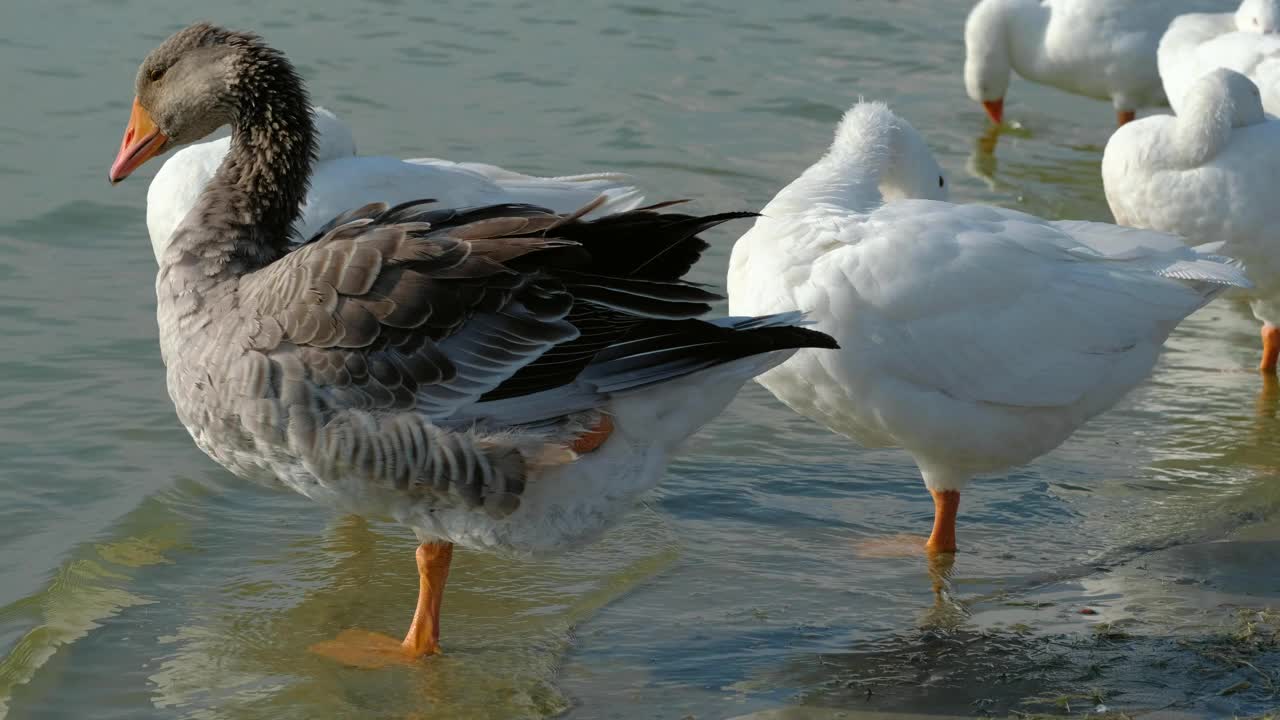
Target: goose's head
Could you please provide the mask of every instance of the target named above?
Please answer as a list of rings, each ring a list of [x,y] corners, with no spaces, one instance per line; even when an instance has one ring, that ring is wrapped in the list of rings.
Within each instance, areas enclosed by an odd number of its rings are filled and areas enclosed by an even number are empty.
[[[949,189],[945,174],[922,136],[904,119],[893,115],[897,129],[896,138],[892,145],[889,161],[881,177],[880,190],[885,200],[914,199],[948,200]]]
[[[1229,69],[1219,68],[1198,78],[1187,92],[1184,101],[1185,108],[1181,116],[1197,120],[1208,120],[1206,126],[1220,125],[1235,128],[1258,124],[1266,120],[1259,89],[1247,76]]]
[[[1012,70],[1009,39],[1011,14],[1009,3],[1004,0],[981,0],[970,13],[965,24],[965,42],[966,56],[964,68],[964,78],[966,91],[971,100],[981,103],[993,123],[1000,125],[1003,119],[1003,105]]]
[[[1243,0],[1234,16],[1237,29],[1243,32],[1263,33],[1265,34],[1280,33],[1280,0]]]
[[[949,189],[945,174],[922,136],[904,119],[893,113],[883,102],[859,102],[848,111],[840,122],[829,154],[842,164],[869,170],[878,169],[877,191],[884,202],[906,199],[947,200]]]
[[[256,35],[229,31],[201,22],[175,33],[147,55],[138,70],[135,83],[136,96],[121,147],[108,175],[112,184],[122,180],[147,161],[173,148],[203,139],[222,126],[252,117],[260,122],[260,115],[298,104],[278,102],[282,96],[302,94],[301,84],[286,57],[265,45]],[[304,125],[310,130],[309,116]]]

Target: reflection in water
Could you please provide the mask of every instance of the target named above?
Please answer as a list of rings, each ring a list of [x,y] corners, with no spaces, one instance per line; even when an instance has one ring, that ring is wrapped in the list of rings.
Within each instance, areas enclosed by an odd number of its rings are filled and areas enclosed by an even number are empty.
[[[785,409],[754,384],[694,441],[654,499],[661,513],[642,511],[596,546],[553,561],[523,565],[460,552],[448,590],[446,653],[414,666],[372,673],[332,666],[305,649],[350,627],[399,632],[417,590],[412,537],[396,528],[336,517],[298,497],[250,488],[202,458],[174,419],[155,342],[154,273],[144,225],[145,182],[108,191],[96,158],[117,138],[137,60],[170,30],[144,2],[80,3],[75,13],[50,13],[44,3],[7,3],[5,19],[30,39],[0,38],[0,75],[31,112],[0,117],[8,184],[0,195],[0,336],[18,339],[0,361],[0,702],[25,720],[104,719],[530,718],[562,711],[581,718],[719,717],[800,702],[968,716],[1023,706],[1017,694],[1081,693],[1096,683],[1116,692],[1107,705],[1143,707],[1156,682],[1215,699],[1221,707],[1178,706],[1194,716],[1256,715],[1275,705],[1259,689],[1217,696],[1251,670],[1204,665],[1203,644],[1239,606],[1272,604],[1280,488],[1280,434],[1274,385],[1257,386],[1257,326],[1248,311],[1220,301],[1179,327],[1152,380],[1035,465],[970,485],[960,554],[930,568],[915,556],[873,561],[854,555],[857,540],[926,529],[933,510],[912,461],[900,451],[859,448]],[[354,28],[348,2],[312,0],[303,11],[288,4],[220,4],[215,20],[264,32],[296,58],[316,100],[348,119],[366,152],[483,161],[538,174],[630,169],[654,197],[694,197],[703,211],[758,208],[830,143],[831,122],[856,96],[886,100],[924,134],[951,176],[955,201],[997,203],[1052,218],[1110,219],[1097,169],[1109,114],[1079,112],[1073,97],[1023,82],[1018,126],[992,132],[959,83],[965,3],[820,0],[799,3],[713,0],[529,5],[441,0],[429,12],[396,0],[367,5]],[[734,228],[717,232],[695,279],[721,286]],[[204,0],[167,0],[167,17],[205,17]],[[1125,679],[1122,667],[1137,657],[1172,668]],[[1093,625],[1126,622],[1133,644]],[[807,62],[759,48],[803,48]],[[1247,656],[1258,667],[1280,667],[1274,656]]]
[[[1280,382],[1274,373],[1262,373],[1261,382],[1262,386],[1258,393],[1255,406],[1259,421],[1255,426],[1255,435],[1260,436],[1265,433],[1276,430],[1274,424],[1266,421],[1275,420],[1277,407],[1280,402]]]
[[[223,716],[233,718],[277,718],[304,698],[307,706],[327,708],[335,718],[377,711],[391,717],[546,717],[566,710],[568,701],[552,682],[572,627],[627,589],[672,563],[676,552],[664,526],[649,513],[643,514],[598,547],[547,562],[515,563],[476,553],[459,554],[445,599],[450,639],[443,653],[410,665],[373,672],[344,667],[305,651],[308,646],[348,627],[381,628],[401,625],[418,585],[412,554],[414,542],[397,528],[382,529],[354,516],[344,517],[320,539],[297,538],[279,553],[264,554],[222,589],[210,615],[196,613],[167,641],[173,652],[151,679],[157,689],[157,707],[187,708],[219,705]]]
[[[984,130],[973,142],[973,149],[966,161],[966,171],[969,176],[981,181],[986,185],[989,191],[999,192],[1004,188],[996,178],[998,162],[994,153],[996,148],[1001,130],[1000,126],[988,125]]]
[[[927,557],[927,567],[934,595],[934,604],[926,610],[919,627],[952,630],[957,629],[967,621],[969,614],[963,603],[957,599],[950,579],[955,569],[956,553],[929,553]]]
[[[4,717],[11,700],[61,648],[85,637],[109,619],[127,610],[157,602],[154,598],[138,594],[135,581],[147,568],[172,563],[171,555],[186,541],[186,528],[171,517],[156,517],[156,501],[149,501],[122,519],[113,538],[81,547],[56,573],[46,589],[0,609],[0,627],[24,620],[33,625],[0,662],[0,718]]]

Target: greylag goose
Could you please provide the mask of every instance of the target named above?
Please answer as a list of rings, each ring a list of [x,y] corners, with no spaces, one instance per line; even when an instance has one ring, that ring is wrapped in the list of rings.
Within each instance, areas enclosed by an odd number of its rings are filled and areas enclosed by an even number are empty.
[[[199,23],[174,34],[145,58],[136,77],[136,102],[109,179],[115,183],[169,148],[201,139],[222,125],[231,125],[230,151],[163,251],[156,283],[160,341],[169,392],[180,420],[202,450],[240,478],[285,486],[324,504],[404,523],[418,535],[419,599],[405,639],[349,630],[312,649],[353,665],[373,666],[438,652],[439,616],[453,545],[516,556],[553,552],[596,537],[657,482],[679,444],[726,407],[744,382],[804,347],[835,347],[829,336],[798,326],[799,314],[702,320],[716,294],[681,279],[707,246],[697,233],[748,213],[693,216],[651,206],[593,220],[521,204],[442,210],[420,201],[390,207],[377,202],[340,214],[300,246],[290,241],[314,158],[313,118],[304,85],[287,59],[256,36]]]

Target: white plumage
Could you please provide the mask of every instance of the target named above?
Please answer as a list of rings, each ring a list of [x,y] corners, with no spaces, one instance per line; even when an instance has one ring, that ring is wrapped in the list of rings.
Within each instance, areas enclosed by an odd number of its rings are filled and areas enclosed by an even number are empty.
[[[1161,345],[1179,322],[1228,286],[1248,284],[1239,269],[1207,248],[1189,248],[1175,236],[1090,222],[1052,222],[1008,209],[948,204],[941,170],[917,132],[880,103],[860,103],[846,114],[828,153],[776,196],[733,249],[728,278],[732,313],[806,312],[815,329],[831,334],[842,347],[837,352],[801,350],[790,360],[757,379],[788,406],[865,445],[903,446],[917,461],[927,486],[935,492],[959,490],[973,474],[1001,471],[1029,461],[1059,445],[1084,422],[1112,405],[1150,373]]]
[[[998,122],[1011,71],[1033,82],[1052,86],[1074,94],[1111,102],[1123,123],[1140,108],[1165,105],[1155,53],[1162,33],[1177,14],[1219,8],[1224,3],[1208,0],[980,0],[968,16],[965,31],[966,57],[964,75],[969,98],[986,105],[994,121]]]
[[[1265,115],[1257,87],[1244,75],[1220,68],[1197,79],[1188,92],[1179,116],[1154,116],[1126,126],[1112,136],[1104,153],[1102,171],[1106,197],[1118,223],[1180,234],[1192,242],[1221,241],[1227,253],[1243,261],[1256,288],[1249,293],[1254,314],[1264,323],[1264,338],[1280,319],[1280,205],[1276,200],[1276,188],[1280,187],[1280,121]],[[1264,355],[1263,369],[1275,364],[1274,354],[1269,361]]]
[[[1271,113],[1280,113],[1280,33],[1280,0],[1244,0],[1235,13],[1198,13],[1183,15],[1174,19],[1160,41],[1158,52],[1159,71],[1168,100],[1175,113],[1181,114],[1185,105],[1185,97],[1193,84],[1199,77],[1217,68],[1225,68],[1247,75],[1261,89],[1263,106]]]
[[[620,173],[592,173],[548,178],[532,176],[481,163],[460,163],[434,158],[401,159],[377,156],[358,156],[352,130],[329,110],[316,106],[314,113],[317,142],[317,159],[311,185],[295,227],[300,239],[307,239],[326,222],[343,212],[371,202],[399,203],[432,197],[440,207],[467,207],[516,202],[532,204],[568,214],[604,195],[607,201],[587,217],[595,217],[639,207],[645,199],[629,177]],[[190,145],[176,152],[163,165],[149,186],[147,198],[147,223],[154,254],[159,262],[172,234],[194,204],[229,150],[230,138],[224,137]]]

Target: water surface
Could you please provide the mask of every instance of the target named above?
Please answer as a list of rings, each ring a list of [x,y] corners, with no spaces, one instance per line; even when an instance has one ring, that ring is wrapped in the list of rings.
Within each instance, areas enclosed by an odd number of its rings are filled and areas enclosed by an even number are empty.
[[[994,203],[1054,217],[1109,220],[1097,170],[1114,115],[1108,106],[1015,81],[1006,112],[1022,129],[1003,134],[993,155],[982,150],[985,115],[964,97],[959,69],[964,3],[929,0],[578,2],[316,2],[297,4],[58,0],[5,6],[0,25],[0,70],[8,98],[0,126],[0,558],[0,714],[15,718],[411,718],[612,717],[825,717],[829,709],[968,716],[1038,709],[1171,708],[1196,718],[1261,712],[1276,702],[1264,680],[1234,657],[1276,677],[1275,645],[1234,638],[1280,595],[1274,565],[1280,543],[1276,402],[1253,373],[1257,328],[1245,309],[1220,300],[1181,327],[1151,381],[1048,458],[966,492],[955,567],[929,569],[923,559],[871,560],[853,554],[859,539],[927,530],[933,506],[906,454],[861,449],[790,413],[755,385],[694,441],[661,490],[597,546],[532,566],[459,552],[445,601],[445,654],[412,667],[365,673],[336,666],[304,650],[350,626],[402,632],[416,592],[411,535],[238,482],[198,452],[172,415],[155,340],[153,264],[143,221],[148,170],[113,189],[103,179],[127,118],[137,61],[171,31],[197,18],[258,30],[297,61],[315,98],[354,126],[361,152],[489,161],[530,173],[631,171],[654,197],[692,197],[703,210],[756,209],[821,153],[841,112],[858,97],[887,100],[930,139],[960,200]],[[736,225],[719,231],[696,279],[721,284]]]

